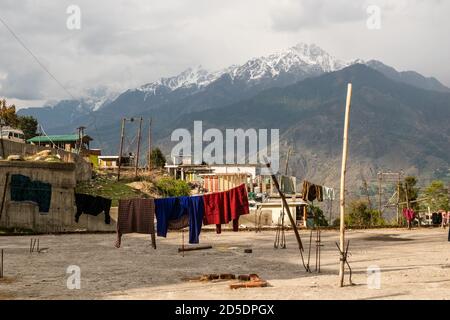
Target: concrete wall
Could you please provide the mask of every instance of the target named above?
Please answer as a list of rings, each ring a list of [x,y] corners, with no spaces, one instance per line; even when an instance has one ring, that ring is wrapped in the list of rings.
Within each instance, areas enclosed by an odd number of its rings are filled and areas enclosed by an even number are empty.
[[[0,141],[0,156],[4,157],[3,156],[3,150],[5,159],[10,155],[15,155],[28,156],[33,155],[41,151],[46,150],[51,150],[54,155],[58,154],[64,162],[73,163],[76,165],[75,169],[75,173],[76,181],[86,181],[91,179],[92,173],[92,169],[91,164],[84,160],[83,157],[77,154],[58,149],[55,149],[41,146],[22,143],[6,140],[3,139],[3,141]]]
[[[76,210],[74,195],[74,189],[76,185],[75,163],[56,163],[13,161],[0,161],[0,204],[1,204],[5,183],[6,173],[10,174],[9,180],[7,185],[5,203],[0,222],[0,227],[29,229],[39,232],[63,232],[83,230],[90,231],[113,231],[117,228],[114,219],[109,226],[104,223],[104,215],[102,214],[96,217],[83,214],[80,218],[79,223],[75,222],[74,218]],[[52,185],[52,190],[50,208],[48,213],[38,212],[38,204],[31,202],[19,202],[11,201],[10,190],[11,174],[21,174],[27,176],[33,180],[38,180]]]

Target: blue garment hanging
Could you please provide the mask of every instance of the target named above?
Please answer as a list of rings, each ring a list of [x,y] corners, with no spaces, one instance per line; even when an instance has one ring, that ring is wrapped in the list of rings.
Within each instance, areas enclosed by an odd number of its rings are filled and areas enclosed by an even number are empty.
[[[157,222],[157,236],[167,237],[168,223],[171,220],[178,220],[184,215],[189,215],[189,243],[194,244],[199,242],[199,236],[201,229],[204,212],[203,196],[183,196],[181,197],[176,197],[155,199],[155,207]]]

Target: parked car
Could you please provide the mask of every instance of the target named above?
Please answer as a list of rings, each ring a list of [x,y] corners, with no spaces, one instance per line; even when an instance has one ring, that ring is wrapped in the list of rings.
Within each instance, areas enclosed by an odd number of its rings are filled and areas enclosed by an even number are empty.
[[[24,134],[22,130],[6,126],[1,128],[1,138],[7,140],[15,141],[16,142],[25,143],[25,139]]]

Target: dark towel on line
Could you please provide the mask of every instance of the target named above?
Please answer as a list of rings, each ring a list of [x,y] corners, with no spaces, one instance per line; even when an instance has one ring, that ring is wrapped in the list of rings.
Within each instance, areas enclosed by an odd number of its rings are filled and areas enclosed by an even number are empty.
[[[189,243],[194,244],[199,243],[199,236],[201,229],[204,211],[202,196],[191,196],[193,197],[184,196],[182,197],[176,197],[155,199],[156,214],[157,220],[157,236],[167,237],[167,229],[181,229],[189,225]]]
[[[303,183],[302,192],[302,199],[304,200],[313,201],[317,199],[319,202],[323,201],[323,187],[320,185],[316,185],[305,180]]]
[[[49,212],[50,205],[51,201],[51,195],[52,191],[51,184],[38,181],[32,181],[29,177],[19,174],[13,174],[11,177],[11,201],[31,201],[37,203],[39,207],[39,212]]]
[[[97,216],[104,211],[105,217],[105,223],[110,225],[110,215],[111,199],[104,198],[100,196],[95,196],[84,194],[75,193],[75,199],[77,210],[75,217],[75,221],[78,222],[80,217],[83,213],[95,216]]]
[[[154,225],[155,209],[154,199],[150,198],[151,199],[135,199],[119,200],[117,230],[117,238],[116,247],[119,248],[121,244],[121,238],[123,234],[130,233],[135,233],[150,234],[153,248],[156,249],[155,229]]]

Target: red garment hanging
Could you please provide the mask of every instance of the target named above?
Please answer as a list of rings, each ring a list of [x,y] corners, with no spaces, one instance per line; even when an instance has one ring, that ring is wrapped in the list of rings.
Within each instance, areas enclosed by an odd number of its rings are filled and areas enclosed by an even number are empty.
[[[226,224],[232,221],[233,223],[233,231],[238,231],[239,225],[238,220],[241,215],[249,214],[249,206],[247,192],[245,184],[239,186],[226,191],[203,195],[204,205],[204,215],[203,224],[205,225],[216,224],[216,232],[221,234],[221,224]]]

